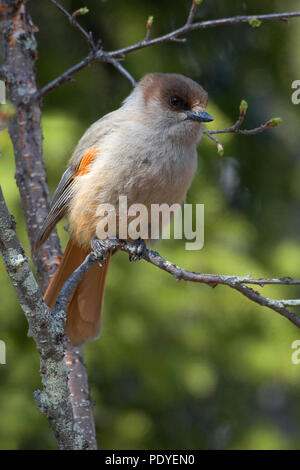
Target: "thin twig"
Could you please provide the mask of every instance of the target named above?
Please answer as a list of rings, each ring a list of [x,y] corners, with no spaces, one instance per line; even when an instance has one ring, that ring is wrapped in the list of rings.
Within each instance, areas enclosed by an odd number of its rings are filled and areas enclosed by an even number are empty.
[[[255,284],[261,286],[265,284],[292,285],[300,285],[300,280],[294,280],[290,278],[274,279],[253,279],[246,277],[205,274],[191,272],[177,266],[164,259],[161,255],[154,251],[145,249],[140,257],[161,269],[173,275],[176,279],[205,284],[215,287],[218,285],[225,285],[238,291],[249,299],[261,305],[271,309],[282,315],[298,327],[300,329],[300,318],[292,312],[285,308],[284,301],[270,299],[261,295],[257,292],[247,286],[246,284]],[[122,242],[118,249],[132,254],[135,250],[134,244],[127,242]],[[300,303],[300,300],[294,300],[294,306],[296,301]]]
[[[172,42],[183,43],[183,44],[187,42],[187,39],[185,38],[181,38],[174,37],[170,38],[171,43]]]
[[[62,84],[70,81],[75,74],[93,62],[100,61],[110,63],[122,74],[129,80],[132,86],[135,86],[136,82],[131,75],[120,62],[120,55],[116,57],[104,52],[101,45],[101,40],[95,45],[91,32],[87,32],[75,19],[76,15],[80,10],[78,10],[71,14],[56,0],[50,0],[53,4],[62,14],[68,18],[70,22],[80,33],[87,42],[90,48],[90,53],[83,59],[46,85],[43,88],[33,95],[33,100],[39,100],[56,88]]]
[[[82,60],[45,86],[31,97],[38,101],[51,91],[67,81],[77,72],[96,60],[110,63],[115,67],[134,85],[135,81],[128,71],[119,63],[119,59],[132,52],[148,47],[170,41],[173,42],[186,42],[186,38],[178,38],[186,33],[200,29],[205,29],[222,26],[246,23],[250,23],[254,20],[265,21],[285,21],[296,17],[300,17],[300,12],[294,12],[273,14],[242,16],[237,16],[228,18],[198,22],[198,23],[187,23],[181,27],[164,35],[151,39],[150,38],[149,28],[145,39],[132,45],[113,51],[108,52],[94,45],[94,43],[91,39],[90,33],[88,33],[80,26],[78,22],[72,20],[72,15],[68,12],[55,0],[50,0],[70,21],[76,28],[90,45],[92,54]],[[194,8],[193,10],[192,20],[194,16]],[[111,60],[116,58],[116,61]]]
[[[278,302],[279,302],[285,306],[300,306],[300,300],[296,299],[290,299],[286,300],[278,300]]]
[[[233,25],[245,23],[249,23],[257,18],[260,21],[283,21],[297,17],[300,17],[300,12],[295,12],[272,14],[258,15],[242,16],[238,16],[214,20],[204,21],[183,26],[171,32],[151,40],[146,43],[140,42],[108,53],[112,56],[117,56],[124,55],[143,48],[163,43],[172,40],[172,38],[183,35],[189,32],[200,29],[205,29],[229,25]]]
[[[84,68],[95,60],[95,53],[91,53],[79,62],[70,68],[58,77],[50,82],[37,92],[31,97],[35,100],[39,100],[53,90],[62,84],[67,82],[71,80],[73,75]]]
[[[254,291],[249,285],[256,285],[263,287],[266,285],[289,285],[300,286],[300,280],[295,280],[289,277],[278,279],[254,279],[249,276],[236,276],[208,274],[192,272],[182,268],[172,263],[165,259],[158,253],[144,247],[141,252],[140,245],[116,239],[109,239],[105,242],[101,241],[100,244],[103,248],[103,243],[107,243],[107,250],[115,252],[119,250],[129,253],[130,260],[142,259],[169,273],[178,281],[182,280],[204,284],[214,287],[220,285],[224,285],[238,291],[250,300],[262,306],[264,306],[278,313],[300,328],[300,317],[286,308],[286,306],[300,306],[300,299],[290,300],[277,300],[262,296],[259,292]],[[73,292],[79,282],[87,271],[94,265],[96,261],[103,258],[103,251],[97,252],[97,245],[93,242],[93,249],[95,250],[88,255],[85,260],[70,277],[63,287],[59,295],[54,311],[57,315],[60,310],[65,310]],[[137,256],[137,245],[139,250]]]
[[[147,32],[145,37],[144,42],[148,42],[150,40],[151,34],[151,30],[153,23],[153,16],[149,16],[147,20],[146,25]]]
[[[53,5],[65,16],[66,16],[71,24],[82,36],[87,42],[89,46],[92,50],[95,50],[96,46],[93,39],[92,34],[91,32],[87,32],[76,20],[75,17],[79,15],[76,15],[77,11],[72,14],[69,13],[60,3],[55,0],[50,0]]]
[[[251,129],[240,129],[246,115],[248,105],[246,101],[242,100],[239,109],[240,114],[238,119],[233,125],[228,127],[224,129],[214,130],[204,130],[204,134],[216,143],[217,145],[218,152],[222,154],[224,150],[222,145],[218,139],[214,136],[217,134],[234,133],[246,135],[255,135],[262,132],[271,127],[275,127],[282,122],[282,118],[275,118],[271,119],[259,126],[255,128]]]
[[[55,313],[62,312],[66,312],[68,303],[75,289],[79,282],[84,276],[89,269],[94,265],[99,258],[94,252],[90,252],[87,256],[84,262],[73,272],[71,277],[67,280],[60,292],[57,299],[53,312]]]
[[[136,81],[135,80],[125,67],[123,67],[119,60],[116,59],[112,57],[107,57],[107,59],[105,61],[112,64],[118,71],[128,79],[133,87],[136,85]],[[100,60],[104,60],[101,58],[102,54],[102,51],[100,51],[100,56]]]
[[[208,134],[212,135],[215,134],[234,133],[248,135],[255,135],[262,132],[271,127],[274,127],[273,123],[272,125],[272,120],[268,120],[268,121],[261,125],[255,128],[251,129],[240,129],[234,125],[226,129],[218,130],[213,130],[205,131],[206,135]]]
[[[197,7],[198,5],[196,0],[192,0],[192,2],[188,17],[186,24],[187,25],[188,25],[192,24],[195,16]]]

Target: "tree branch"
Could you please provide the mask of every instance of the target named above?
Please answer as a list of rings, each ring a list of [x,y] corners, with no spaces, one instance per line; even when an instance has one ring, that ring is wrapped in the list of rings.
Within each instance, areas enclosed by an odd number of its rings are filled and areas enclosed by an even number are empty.
[[[224,26],[240,24],[246,23],[250,23],[254,20],[265,21],[286,21],[293,18],[300,17],[300,12],[288,12],[290,13],[269,14],[261,15],[239,16],[199,22],[191,24],[187,24],[162,36],[155,38],[146,42],[142,41],[126,47],[107,53],[111,55],[111,56],[116,57],[130,53],[143,48],[148,47],[166,42],[171,41],[180,36],[192,31]]]
[[[265,284],[288,285],[300,285],[300,280],[295,280],[291,278],[273,279],[253,279],[249,277],[231,276],[207,274],[196,273],[188,271],[173,264],[166,260],[154,251],[145,249],[140,257],[150,263],[174,276],[177,281],[182,280],[206,284],[212,287],[219,285],[224,285],[236,290],[249,299],[261,305],[269,308],[280,314],[300,328],[300,318],[292,312],[285,308],[286,305],[292,305],[285,300],[276,300],[265,297],[247,286],[253,284],[263,287]],[[122,242],[115,247],[134,256],[135,250],[134,244],[127,242]],[[299,305],[300,300],[292,300],[293,306]]]
[[[2,68],[2,73],[7,85],[7,93],[9,101],[14,105],[16,112],[9,125],[9,132],[13,144],[16,164],[16,178],[18,186],[29,239],[33,248],[34,239],[36,232],[47,215],[49,207],[49,195],[43,158],[41,122],[41,111],[38,102],[31,99],[36,91],[35,70],[35,63],[37,56],[37,46],[34,34],[37,30],[26,10],[26,0],[3,0],[0,15],[4,49],[4,64]],[[71,391],[88,390],[87,377],[83,360],[78,363],[76,368],[81,370],[80,374],[73,374],[71,368],[69,378],[63,372],[60,356],[65,349],[67,355],[73,357],[78,349],[72,348],[68,342],[67,346],[56,341],[54,330],[52,334],[40,336],[38,330],[35,340],[43,345],[42,352],[48,348],[49,357],[45,366],[48,379],[45,381],[43,377],[44,371],[42,366],[41,371],[44,390],[40,396],[41,400],[43,396],[49,397],[46,413],[60,445],[69,445],[71,438],[70,434],[68,444],[64,444],[63,429],[63,422],[59,413],[59,409],[65,410],[71,423],[71,416],[69,408],[64,409],[72,403],[76,424],[84,436],[82,442],[84,447],[93,449],[97,448],[94,424],[92,414],[92,405],[83,400],[82,395]],[[41,288],[44,292],[60,261],[61,253],[57,232],[54,231],[42,248],[37,252],[33,252],[33,259]],[[36,316],[31,316],[30,310],[27,317],[32,331],[38,328],[39,322],[46,314],[45,306],[41,306],[42,301],[40,297],[36,300]],[[26,315],[26,299],[22,300],[20,288],[16,284],[16,278],[11,278]],[[77,418],[77,404],[81,405],[86,417],[84,425],[81,417]],[[67,396],[67,389],[60,386],[52,387],[58,384],[56,374],[62,374],[58,380],[65,381],[65,387],[69,387],[71,394]],[[58,323],[56,333],[57,337],[63,336],[63,323]],[[7,259],[6,266],[8,270],[13,268],[14,257],[10,260],[5,254]],[[22,253],[20,245],[15,254],[18,260]],[[54,367],[53,362],[56,356],[60,358]],[[48,326],[55,328],[55,322]],[[70,433],[68,425],[65,433]],[[36,285],[32,284],[32,289],[36,289]],[[50,410],[57,409],[56,414]],[[75,449],[79,443],[74,443]]]
[[[87,256],[84,262],[73,272],[71,277],[67,280],[60,292],[56,301],[56,303],[53,311],[57,313],[57,312],[62,311],[66,311],[67,309],[68,303],[76,287],[80,281],[84,276],[89,269],[93,266],[100,257],[94,252],[90,252]]]
[[[197,2],[193,0],[190,12],[187,21],[185,25],[164,35],[150,39],[151,28],[153,19],[147,21],[147,33],[145,39],[132,45],[113,51],[104,51],[99,45],[95,46],[94,41],[90,41],[91,34],[84,30],[76,21],[72,20],[72,15],[68,12],[55,0],[50,0],[71,22],[90,45],[90,51],[89,55],[35,93],[32,98],[39,101],[51,91],[67,81],[76,73],[81,70],[94,61],[99,61],[111,63],[115,67],[130,81],[133,86],[135,85],[135,80],[125,68],[120,63],[120,58],[124,58],[129,53],[148,47],[166,42],[186,42],[186,40],[178,37],[192,31],[237,24],[248,23],[251,25],[255,21],[263,22],[264,21],[286,21],[293,18],[300,17],[300,12],[294,12],[274,14],[239,16],[221,19],[205,21],[193,23]]]
[[[218,151],[222,156],[224,152],[223,147],[219,140],[214,136],[217,134],[233,133],[247,135],[255,135],[262,132],[271,127],[275,127],[282,123],[282,119],[279,117],[270,119],[263,124],[255,128],[251,129],[240,129],[246,115],[247,109],[248,109],[248,105],[246,101],[242,99],[239,109],[239,117],[235,123],[231,126],[225,129],[217,130],[205,130],[204,134],[216,143]]]
[[[223,285],[238,291],[250,300],[262,306],[267,307],[283,316],[299,328],[300,328],[300,317],[286,308],[286,306],[300,306],[300,299],[290,300],[277,300],[262,296],[259,292],[253,290],[249,285],[256,285],[262,287],[266,285],[279,285],[300,286],[300,280],[295,280],[289,277],[278,279],[267,279],[263,278],[259,279],[254,279],[249,276],[221,275],[198,273],[192,272],[178,266],[165,259],[158,253],[145,247],[141,250],[141,246],[140,241],[133,243],[126,241],[113,238],[104,241],[99,241],[102,250],[97,251],[97,244],[94,239],[92,246],[93,251],[88,255],[84,261],[73,273],[64,285],[58,297],[54,310],[55,313],[61,310],[65,310],[73,292],[79,282],[85,274],[97,261],[102,260],[105,255],[102,247],[106,244],[106,250],[111,252],[122,251],[128,253],[131,261],[142,259],[167,272],[173,276],[178,281],[183,280],[207,285],[214,288],[219,285]]]
[[[86,41],[91,49],[96,49],[96,46],[94,42],[93,37],[91,32],[87,32],[75,19],[76,14],[77,12],[70,14],[60,3],[55,0],[50,0],[53,5],[65,16],[66,16],[69,21],[73,27],[77,30]]]
[[[35,341],[40,357],[40,371],[44,390],[37,390],[34,395],[40,411],[46,415],[61,449],[83,449],[89,447],[89,443],[85,436],[84,430],[75,422],[68,384],[68,371],[65,361],[64,329],[65,313],[60,310],[54,313],[44,304],[41,293],[16,234],[14,221],[7,208],[0,187],[0,250],[5,266],[29,325],[29,334]]]
[[[196,12],[199,1],[195,0],[192,0],[192,2],[191,6],[187,20],[186,25],[191,25],[193,22]]]

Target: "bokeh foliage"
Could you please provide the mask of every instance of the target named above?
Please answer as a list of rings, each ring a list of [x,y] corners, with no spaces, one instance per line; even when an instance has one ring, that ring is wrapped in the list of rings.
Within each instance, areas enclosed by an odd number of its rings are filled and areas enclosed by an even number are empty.
[[[299,448],[300,428],[300,367],[291,363],[291,343],[300,337],[300,332],[278,315],[254,304],[225,287],[212,288],[195,284],[177,283],[167,274],[143,262],[130,264],[125,254],[118,254],[112,262],[107,285],[103,327],[100,339],[84,347],[92,394],[96,402],[95,413],[99,443],[102,448],[129,449],[223,448],[228,449],[278,449]],[[298,129],[300,125],[299,108],[291,103],[291,82],[300,78],[300,19],[289,23],[266,23],[257,29],[243,24],[187,34],[188,44],[170,43],[136,52],[128,56],[124,63],[136,79],[151,71],[183,73],[200,82],[209,92],[209,112],[215,116],[215,125],[220,128],[236,119],[240,100],[244,98],[250,103],[245,126],[253,127],[278,114],[285,120],[281,126],[254,137],[224,135],[225,156],[220,158],[213,143],[204,138],[199,147],[199,170],[188,196],[188,202],[205,203],[205,248],[198,252],[186,252],[182,241],[165,241],[157,247],[162,255],[190,270],[261,277],[300,276],[299,219],[299,186],[300,170]],[[7,343],[7,365],[0,365],[0,449],[56,448],[56,444],[45,419],[37,410],[31,393],[40,386],[38,355],[32,340],[26,337],[27,326],[5,271],[0,266],[0,338]],[[76,82],[64,85],[46,98],[43,107],[44,150],[50,188],[53,192],[75,144],[89,124],[117,106],[130,91],[130,83],[108,64],[95,64],[77,75]],[[140,40],[145,34],[145,21],[150,14],[154,16],[153,34],[159,35],[184,23],[190,4],[188,0],[158,1],[86,0],[91,13],[79,19],[81,23],[101,38],[106,49],[114,49]],[[39,58],[37,65],[38,83],[43,85],[83,57],[87,51],[86,44],[49,2],[33,0],[28,4],[38,28]],[[208,19],[226,16],[297,10],[299,2],[291,0],[207,1],[199,9],[196,19]],[[28,253],[28,244],[15,181],[13,153],[7,132],[0,132],[0,180],[9,208],[16,218],[18,234]],[[272,287],[264,289],[264,293],[276,298],[299,297],[297,289]],[[63,0],[64,6],[72,11],[84,5],[81,1]],[[62,222],[58,230],[65,245],[67,237]]]

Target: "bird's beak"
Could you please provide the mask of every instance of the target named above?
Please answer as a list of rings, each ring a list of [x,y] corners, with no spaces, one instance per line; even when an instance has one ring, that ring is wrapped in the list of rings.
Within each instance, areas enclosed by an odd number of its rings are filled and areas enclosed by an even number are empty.
[[[186,111],[187,119],[202,122],[210,122],[214,120],[214,118],[209,114],[205,111],[198,112],[198,113],[190,111]]]

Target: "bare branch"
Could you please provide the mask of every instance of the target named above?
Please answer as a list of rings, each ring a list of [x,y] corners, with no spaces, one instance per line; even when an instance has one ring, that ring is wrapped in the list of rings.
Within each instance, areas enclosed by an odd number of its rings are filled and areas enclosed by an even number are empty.
[[[0,250],[5,266],[29,325],[29,334],[34,340],[40,355],[41,365],[40,371],[44,390],[37,390],[34,395],[39,408],[47,417],[61,449],[83,449],[88,447],[88,443],[85,439],[84,433],[80,426],[76,425],[74,418],[71,399],[68,384],[68,370],[65,363],[64,329],[65,317],[64,312],[52,313],[48,307],[44,304],[40,290],[37,284],[16,234],[14,221],[9,213],[0,187]]]
[[[282,119],[278,117],[269,120],[263,124],[255,128],[251,129],[240,129],[245,117],[247,111],[248,105],[246,101],[242,100],[239,108],[240,114],[238,120],[231,126],[225,129],[217,130],[205,130],[203,133],[217,144],[218,153],[223,154],[224,150],[222,145],[218,139],[214,136],[217,134],[233,133],[247,135],[255,135],[262,132],[271,127],[275,127],[279,125],[282,121]]]
[[[145,37],[144,42],[148,42],[150,40],[151,34],[151,30],[153,22],[153,16],[149,16],[147,20],[146,25],[147,32]]]
[[[89,269],[94,265],[99,257],[93,252],[90,252],[87,256],[84,262],[73,272],[71,276],[66,282],[61,290],[60,294],[59,294],[54,308],[54,312],[65,311],[67,310],[68,303],[76,287],[80,281],[84,276]]]
[[[195,16],[197,7],[199,3],[202,3],[198,0],[192,0],[192,4],[189,13],[188,18],[186,24],[187,25],[189,25],[193,23],[194,17]]]
[[[113,252],[120,250],[128,253],[131,261],[139,259],[142,259],[169,273],[178,281],[182,280],[204,284],[214,288],[219,285],[227,286],[239,292],[250,300],[262,306],[267,307],[283,316],[299,328],[300,328],[300,317],[286,308],[286,306],[300,306],[300,299],[290,300],[277,300],[262,296],[259,292],[253,290],[249,285],[256,285],[263,287],[266,285],[289,285],[300,286],[300,280],[295,280],[289,277],[278,279],[254,279],[249,276],[236,276],[208,274],[191,272],[172,263],[162,257],[159,253],[147,249],[144,244],[142,251],[140,241],[133,243],[113,238],[105,241],[97,240],[102,248],[106,243],[106,250]],[[79,282],[87,271],[98,261],[103,259],[103,248],[98,252],[97,245],[94,240],[92,244],[93,251],[88,255],[83,263],[77,268],[64,285],[58,297],[54,310],[55,313],[63,309],[65,310],[73,292]]]
[[[91,63],[96,60],[95,56],[95,52],[91,53],[82,60],[70,68],[58,77],[50,82],[41,89],[34,94],[32,98],[37,101],[44,97],[50,92],[62,84],[67,82],[71,80],[73,75],[84,68]]]
[[[300,17],[300,11],[298,12],[294,12],[274,14],[243,16],[238,16],[214,20],[204,21],[183,26],[164,35],[153,39],[145,43],[141,42],[132,45],[109,53],[113,57],[127,54],[140,49],[170,41],[172,39],[198,29],[205,29],[223,26],[240,24],[245,23],[249,23],[257,18],[260,22],[267,21],[285,21],[293,18]]]
[[[123,75],[128,79],[133,87],[136,85],[136,81],[135,80],[127,70],[125,67],[123,67],[119,60],[116,59],[112,57],[106,57],[108,58],[104,60],[109,63],[110,63]],[[101,52],[100,55],[101,57]]]
[[[300,306],[300,300],[294,299],[289,299],[287,300],[281,300],[277,301],[284,305],[287,306]]]
[[[51,91],[67,81],[77,72],[96,60],[110,63],[115,67],[134,85],[135,81],[128,71],[120,64],[118,58],[123,57],[132,52],[148,47],[166,42],[186,42],[186,39],[177,37],[194,30],[205,29],[222,26],[246,23],[252,24],[256,20],[260,22],[267,21],[286,21],[293,18],[300,17],[300,12],[294,12],[273,14],[242,16],[237,16],[228,18],[191,23],[194,17],[197,2],[193,1],[187,23],[183,26],[166,34],[150,40],[152,20],[147,27],[147,33],[145,39],[132,45],[110,52],[104,50],[89,40],[90,36],[77,22],[72,19],[72,15],[65,10],[56,0],[50,0],[70,21],[79,30],[81,34],[89,43],[91,47],[91,53],[85,58],[76,64],[61,75],[52,81],[32,96],[33,99],[39,100]]]
[[[68,18],[70,22],[80,33],[87,42],[90,48],[90,53],[83,59],[46,85],[32,96],[34,100],[39,100],[56,88],[62,84],[70,81],[75,74],[93,62],[100,61],[110,63],[122,74],[129,80],[132,86],[135,86],[136,82],[129,72],[120,63],[120,58],[123,55],[113,56],[104,52],[101,46],[101,41],[97,44],[95,44],[91,32],[87,32],[75,19],[81,9],[78,10],[71,14],[56,0],[50,0],[53,4],[62,14]],[[148,25],[147,27],[149,32]],[[151,26],[149,26],[150,30]]]
[[[154,251],[145,249],[141,257],[152,264],[174,276],[176,280],[182,280],[210,285],[212,287],[219,285],[225,285],[233,289],[238,291],[249,299],[261,305],[271,309],[282,315],[298,327],[300,329],[300,318],[292,312],[285,308],[285,301],[275,300],[265,297],[248,287],[247,284],[255,284],[261,286],[268,284],[287,285],[300,285],[300,280],[294,280],[290,278],[274,279],[253,279],[249,277],[230,276],[207,274],[196,273],[188,271],[173,264],[166,260]],[[127,242],[121,242],[118,248],[131,254],[135,252],[134,244]],[[296,300],[297,306],[300,300]]]
[[[89,46],[92,50],[96,49],[96,46],[93,39],[92,34],[91,32],[87,32],[76,20],[76,16],[81,15],[80,10],[75,11],[73,14],[70,14],[60,3],[55,0],[50,0],[53,5],[65,16],[66,16],[71,24],[81,35],[87,42]]]
[[[263,124],[255,128],[251,129],[240,129],[235,124],[232,126],[226,129],[220,130],[214,130],[206,131],[206,134],[210,134],[211,135],[215,134],[234,133],[246,135],[255,135],[262,132],[271,127],[275,127],[274,123],[273,119],[269,120]],[[276,124],[277,125],[280,123]]]
[[[172,42],[183,43],[183,44],[187,42],[187,39],[185,38],[181,38],[173,37],[169,40]]]

